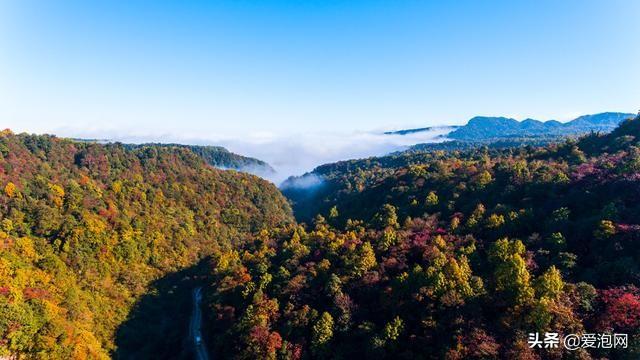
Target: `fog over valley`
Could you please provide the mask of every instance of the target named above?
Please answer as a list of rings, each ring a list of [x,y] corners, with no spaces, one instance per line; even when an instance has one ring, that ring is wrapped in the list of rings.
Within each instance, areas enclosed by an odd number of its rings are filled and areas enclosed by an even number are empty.
[[[274,135],[269,137],[221,140],[219,144],[226,147],[231,151],[241,154],[258,158],[270,164],[277,171],[268,179],[278,184],[290,176],[303,174],[320,165],[343,160],[385,155],[391,152],[403,150],[412,145],[419,143],[439,142],[447,140],[441,135],[445,135],[451,130],[447,129],[437,129],[435,130],[406,135],[387,135],[382,132],[322,133],[281,136]]]
[[[265,171],[250,167],[241,169],[279,184],[290,176],[301,175],[320,165],[343,160],[385,155],[391,152],[403,150],[414,144],[445,141],[444,136],[452,130],[448,127],[434,127],[433,129],[404,135],[392,134],[385,134],[385,130],[345,132],[326,132],[291,134],[282,135],[273,133],[250,133],[243,137],[208,134],[181,133],[177,134],[115,130],[59,128],[44,132],[63,137],[95,140],[101,142],[116,142],[140,144],[145,143],[174,143],[196,145],[222,146],[235,153],[256,158],[265,161],[274,168],[275,172]]]

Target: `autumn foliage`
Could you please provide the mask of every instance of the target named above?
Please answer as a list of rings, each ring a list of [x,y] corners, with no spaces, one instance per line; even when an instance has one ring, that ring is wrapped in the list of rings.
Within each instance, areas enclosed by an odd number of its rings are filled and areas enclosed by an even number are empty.
[[[246,174],[216,170],[185,148],[144,146],[128,149],[118,144],[104,145],[77,142],[48,136],[16,135],[4,131],[0,136],[0,246],[0,356],[18,355],[22,358],[85,359],[107,358],[117,353],[115,331],[126,319],[137,300],[149,291],[148,284],[161,276],[192,265],[204,257],[226,250],[248,238],[251,232],[291,221],[289,207],[275,187],[265,181]]]
[[[226,314],[223,321],[212,318],[212,349],[223,358],[252,358],[244,355],[253,343],[265,344],[274,333],[273,346],[261,346],[260,357],[276,359],[371,358],[408,359],[578,359],[601,358],[632,359],[640,357],[640,246],[640,119],[627,121],[610,135],[593,135],[543,147],[416,152],[324,165],[313,172],[324,181],[307,193],[289,188],[284,191],[293,202],[297,217],[308,224],[264,231],[242,247],[220,255],[212,264],[208,299],[211,314]],[[629,334],[628,349],[581,349],[571,352],[563,348],[531,349],[527,342],[528,332],[571,334],[614,332]],[[261,324],[261,332],[242,326],[245,322]],[[219,263],[232,264],[221,271]]]

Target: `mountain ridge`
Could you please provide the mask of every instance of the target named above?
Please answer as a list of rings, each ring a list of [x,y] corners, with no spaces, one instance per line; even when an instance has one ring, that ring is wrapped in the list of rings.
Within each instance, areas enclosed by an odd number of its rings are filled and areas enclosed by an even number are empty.
[[[435,129],[452,128],[451,132],[441,137],[454,140],[476,141],[508,137],[555,136],[577,135],[593,131],[600,132],[606,132],[611,131],[624,120],[636,116],[632,113],[616,112],[603,112],[601,113],[582,115],[566,122],[562,122],[553,119],[544,121],[531,118],[527,118],[520,121],[511,117],[499,116],[487,116],[481,115],[472,117],[465,125],[437,126],[397,130],[384,132],[385,135],[406,135]]]
[[[189,150],[201,158],[208,164],[214,167],[224,170],[230,169],[249,173],[263,177],[272,175],[276,173],[275,169],[265,161],[255,158],[235,153],[222,146],[216,145],[194,145],[175,143],[157,143],[155,142],[136,144],[116,142],[104,139],[88,139],[72,138],[71,140],[79,142],[87,143],[108,144],[113,143],[122,144],[125,148],[132,149],[137,149],[147,147],[180,148]]]
[[[605,112],[595,114],[583,115],[564,123],[554,120],[542,121],[530,118],[520,121],[512,118],[502,117],[477,116],[470,119],[467,124],[457,129],[446,135],[447,138],[458,140],[485,140],[488,138],[521,136],[558,136],[575,135],[592,131],[601,132],[607,132],[613,130],[619,123],[628,118],[633,118],[636,114],[617,112]]]

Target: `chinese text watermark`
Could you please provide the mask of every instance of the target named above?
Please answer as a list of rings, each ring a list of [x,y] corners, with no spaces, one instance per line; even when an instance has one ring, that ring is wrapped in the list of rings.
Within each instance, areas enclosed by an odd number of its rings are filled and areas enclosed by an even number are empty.
[[[528,333],[528,344],[530,348],[544,348],[549,349],[563,347],[568,350],[576,350],[581,348],[586,349],[590,348],[611,349],[626,349],[628,346],[628,334],[595,333],[573,334],[562,335],[558,333],[545,332],[547,333]]]

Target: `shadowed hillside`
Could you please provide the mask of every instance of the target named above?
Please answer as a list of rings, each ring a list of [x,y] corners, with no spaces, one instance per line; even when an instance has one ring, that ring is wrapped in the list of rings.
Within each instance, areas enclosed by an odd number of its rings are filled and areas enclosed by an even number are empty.
[[[292,221],[289,206],[273,185],[252,175],[214,169],[186,148],[166,147],[145,147],[130,149],[118,144],[105,145],[75,142],[50,136],[16,135],[4,130],[0,136],[0,356],[16,354],[28,357],[38,355],[53,358],[105,358],[116,350],[115,331],[127,318],[136,301],[149,291],[148,284],[164,275],[193,265],[206,256],[242,244],[251,232]]]

